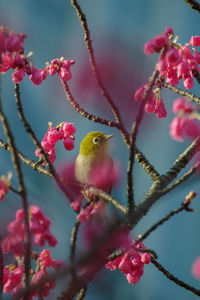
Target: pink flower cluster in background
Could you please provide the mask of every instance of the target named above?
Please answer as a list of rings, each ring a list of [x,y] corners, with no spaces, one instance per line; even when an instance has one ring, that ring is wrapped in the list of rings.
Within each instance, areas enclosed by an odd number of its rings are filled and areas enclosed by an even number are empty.
[[[63,140],[63,142],[65,149],[69,151],[73,149],[74,149],[74,143],[75,139],[74,135],[76,131],[76,129],[73,125],[73,123],[65,122],[63,122],[55,128],[52,125],[52,123],[49,123],[50,126],[41,143],[41,145],[46,153],[47,153],[50,161],[53,164],[56,158],[55,149],[56,151],[56,145],[59,140]],[[36,156],[41,157],[42,157],[42,155],[39,150],[40,149],[36,149],[35,154]]]
[[[3,289],[4,293],[10,293],[17,298],[18,293],[22,292],[23,288],[24,274],[24,241],[25,235],[24,214],[23,209],[21,209],[16,211],[16,219],[8,224],[8,228],[9,234],[7,238],[5,238],[1,244],[2,250],[4,254],[14,253],[14,263],[4,267],[3,274]],[[55,237],[50,231],[50,227],[51,223],[49,219],[45,217],[39,206],[31,206],[29,212],[29,218],[31,234],[34,236],[34,244],[43,247],[46,240],[51,247],[55,247],[57,243],[57,239]],[[56,260],[51,258],[50,250],[43,249],[39,255],[33,251],[30,257],[36,261],[35,271],[31,268],[30,273],[32,277],[31,282],[31,286],[37,283],[44,277],[48,280],[48,275],[47,268],[51,268],[56,271],[66,266],[65,262],[61,260]],[[49,296],[50,290],[55,287],[55,281],[49,278],[49,280],[45,281],[40,289],[43,297]],[[30,299],[38,296],[38,291],[36,290],[31,293]]]
[[[57,243],[56,237],[51,233],[50,228],[51,223],[49,219],[45,217],[43,213],[38,206],[30,206],[29,212],[29,216],[30,228],[32,236],[34,236],[34,244],[43,247],[46,241],[51,247],[55,247]],[[9,234],[3,241],[1,245],[3,253],[7,254],[11,252],[18,256],[23,256],[24,252],[24,244],[25,230],[24,217],[24,213],[23,209],[19,209],[16,213],[16,219],[8,224],[8,228]]]
[[[4,74],[10,69],[14,70],[12,74],[12,79],[14,83],[18,84],[22,81],[26,74],[30,77],[29,78],[34,85],[39,85],[46,79],[48,72],[51,76],[57,73],[63,82],[66,82],[71,79],[71,75],[70,68],[73,63],[74,65],[74,60],[64,60],[64,58],[51,60],[51,64],[47,63],[45,69],[37,69],[35,65],[33,65],[30,58],[31,52],[25,57],[24,50],[24,46],[23,46],[26,35],[22,33],[17,34],[12,31],[4,25],[0,27],[0,74]]]
[[[136,284],[140,279],[143,274],[144,263],[145,264],[149,264],[150,260],[151,262],[151,257],[149,253],[145,252],[139,253],[139,249],[145,249],[145,248],[142,242],[139,242],[136,246],[137,250],[133,248],[132,248],[113,260],[110,260],[106,265],[106,267],[112,271],[112,270],[116,270],[118,268],[126,277],[128,282],[132,284]]]
[[[173,106],[173,111],[176,115],[170,125],[170,134],[172,138],[180,142],[184,141],[185,137],[189,137],[193,139],[200,135],[200,127],[197,120],[196,121],[197,111],[195,107],[195,106],[184,98],[183,97],[179,97],[174,101]]]
[[[160,96],[160,91],[161,90],[157,89],[154,91],[150,90],[148,94],[148,95],[145,106],[145,111],[150,114],[153,113],[155,113],[158,118],[163,118],[167,116],[167,112],[165,108],[164,103]],[[135,94],[135,99],[136,101],[141,100],[143,100],[144,96],[145,89],[147,86],[147,84],[145,84],[138,89]]]
[[[146,55],[151,55],[155,52],[160,52],[163,50],[160,56],[159,60],[157,64],[157,69],[166,79],[167,83],[171,84],[175,86],[178,84],[180,79],[183,79],[184,86],[187,90],[193,88],[193,75],[192,70],[196,70],[199,71],[200,57],[200,52],[192,47],[200,47],[200,36],[191,37],[190,42],[182,46],[180,43],[177,43],[177,37],[172,42],[173,34],[173,28],[167,27],[164,33],[157,36],[145,43],[144,47],[144,51]]]

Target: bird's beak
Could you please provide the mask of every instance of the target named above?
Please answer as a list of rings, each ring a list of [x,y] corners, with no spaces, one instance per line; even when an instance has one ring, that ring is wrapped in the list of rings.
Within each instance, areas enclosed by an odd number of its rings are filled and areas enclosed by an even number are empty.
[[[107,141],[108,140],[115,135],[112,135],[114,134],[110,135],[106,135],[105,137]]]

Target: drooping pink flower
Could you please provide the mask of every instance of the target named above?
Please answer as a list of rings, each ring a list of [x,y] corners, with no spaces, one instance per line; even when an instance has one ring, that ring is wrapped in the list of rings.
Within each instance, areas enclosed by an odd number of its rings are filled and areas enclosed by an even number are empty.
[[[17,267],[13,265],[12,265],[4,268],[3,273],[3,289],[4,293],[10,293],[14,296],[21,290],[23,289],[22,280],[23,274],[24,276],[24,271],[21,265]]]
[[[144,263],[145,264],[149,264],[150,260],[151,262],[151,257],[149,253],[145,252],[140,253],[140,252],[134,249],[135,248],[131,248],[128,250],[123,254],[119,257],[112,261],[109,261],[105,266],[111,270],[114,270],[118,268],[126,277],[128,282],[132,284],[136,284],[140,279],[143,274]],[[141,249],[146,249],[141,241],[139,244],[137,244],[136,248]]]
[[[66,150],[70,151],[74,149],[74,141],[75,143],[74,137],[69,136],[65,136],[67,137],[64,137],[63,142],[63,144]]]
[[[177,114],[176,115],[174,119],[172,121],[170,125],[170,135],[176,140],[181,142],[184,141],[185,137],[189,137],[193,139],[200,135],[200,127],[195,118],[195,106],[188,101],[186,101],[183,97],[179,97],[174,101],[172,111]]]
[[[29,78],[32,82],[35,86],[36,84],[36,86],[41,84],[43,80],[42,75],[38,69],[34,66],[32,68],[32,72]]]

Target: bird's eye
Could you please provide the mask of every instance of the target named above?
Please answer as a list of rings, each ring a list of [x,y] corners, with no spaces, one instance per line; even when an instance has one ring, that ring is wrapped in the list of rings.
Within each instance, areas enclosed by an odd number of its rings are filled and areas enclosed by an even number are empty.
[[[93,139],[93,143],[96,144],[100,143],[99,142],[99,138],[95,137]]]

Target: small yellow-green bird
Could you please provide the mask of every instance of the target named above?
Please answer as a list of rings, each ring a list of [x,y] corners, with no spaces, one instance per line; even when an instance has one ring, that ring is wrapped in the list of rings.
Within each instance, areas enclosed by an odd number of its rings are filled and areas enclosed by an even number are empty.
[[[82,141],[80,145],[80,151],[76,159],[75,166],[75,174],[76,178],[81,185],[92,185],[103,190],[108,193],[110,193],[112,188],[111,183],[109,176],[112,172],[113,164],[112,160],[108,152],[108,140],[114,135],[107,135],[102,132],[93,131],[87,134]]]

